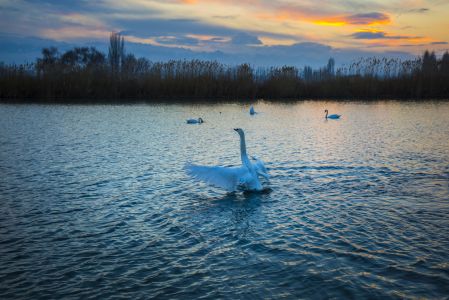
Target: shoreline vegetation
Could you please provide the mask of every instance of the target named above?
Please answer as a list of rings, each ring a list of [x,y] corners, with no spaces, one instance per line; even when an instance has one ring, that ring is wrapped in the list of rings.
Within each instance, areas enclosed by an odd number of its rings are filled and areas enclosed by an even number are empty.
[[[449,52],[444,53],[439,59],[433,52],[426,51],[422,56],[412,60],[389,59],[372,57],[359,59],[349,65],[336,68],[334,59],[330,58],[323,68],[313,69],[309,66],[299,68],[290,66],[254,68],[248,64],[230,66],[214,61],[188,60],[173,60],[166,62],[153,62],[145,58],[136,58],[133,54],[125,52],[125,40],[120,34],[111,33],[109,50],[107,55],[92,47],[76,47],[61,54],[55,47],[42,49],[42,56],[33,63],[18,65],[0,63],[0,102],[47,103],[109,103],[146,102],[229,101],[240,99],[250,101],[258,99],[286,101],[294,99],[300,100],[317,99],[344,100],[382,100],[386,99],[407,100],[449,99]]]

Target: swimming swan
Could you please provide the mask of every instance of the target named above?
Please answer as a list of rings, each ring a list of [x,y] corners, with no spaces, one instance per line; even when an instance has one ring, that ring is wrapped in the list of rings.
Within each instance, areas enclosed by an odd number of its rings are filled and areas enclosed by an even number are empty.
[[[197,118],[199,119],[189,119],[187,120],[187,124],[200,124],[204,123],[203,119],[201,118]]]
[[[251,106],[249,111],[250,115],[252,115],[256,114],[255,110],[253,106]]]
[[[241,189],[251,191],[262,191],[263,187],[258,177],[259,175],[262,176],[268,180],[269,176],[263,162],[259,159],[255,157],[252,157],[254,162],[251,162],[246,153],[246,146],[244,132],[242,129],[238,128],[234,130],[240,135],[240,147],[242,166],[238,167],[206,166],[192,165],[190,164],[185,167],[186,173],[194,178],[229,191],[234,191]]]
[[[328,115],[328,111],[326,108],[325,112],[326,114],[325,118],[328,119],[338,119],[342,116],[337,114]]]

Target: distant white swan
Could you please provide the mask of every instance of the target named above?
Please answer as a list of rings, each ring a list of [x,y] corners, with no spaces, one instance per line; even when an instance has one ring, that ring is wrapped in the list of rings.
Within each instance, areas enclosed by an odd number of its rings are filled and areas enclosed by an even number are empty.
[[[252,115],[256,114],[256,112],[253,106],[251,106],[249,111],[250,115]]]
[[[325,118],[328,119],[338,119],[342,116],[341,115],[335,114],[328,115],[328,111],[326,108],[325,112],[326,114]]]
[[[258,177],[259,175],[262,176],[268,180],[269,176],[263,162],[259,158],[253,157],[254,162],[251,162],[246,153],[246,146],[244,132],[242,129],[238,128],[234,131],[237,131],[240,137],[240,147],[242,166],[238,167],[207,166],[191,165],[187,165],[185,168],[187,174],[198,180],[200,180],[215,186],[231,191],[235,191],[239,189],[251,191],[260,191],[264,189]]]
[[[203,119],[201,118],[197,118],[199,119],[189,119],[187,120],[187,124],[200,124],[204,123]]]

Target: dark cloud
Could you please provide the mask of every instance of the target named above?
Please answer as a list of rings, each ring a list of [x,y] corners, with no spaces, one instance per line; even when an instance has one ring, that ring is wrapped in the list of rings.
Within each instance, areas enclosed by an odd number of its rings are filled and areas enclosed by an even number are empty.
[[[117,26],[121,26],[123,29],[122,33],[125,35],[130,35],[141,38],[158,37],[156,41],[162,44],[192,46],[200,44],[196,38],[188,35],[203,35],[212,36],[211,39],[202,41],[203,44],[225,44],[225,37],[231,38],[230,44],[241,46],[254,45],[261,45],[262,43],[256,35],[238,30],[209,24],[205,24],[201,22],[189,19],[174,19],[170,20],[162,19],[151,19],[147,20],[122,20],[118,21]]]
[[[366,13],[350,15],[345,18],[348,23],[356,25],[364,25],[373,23],[378,22],[388,22],[390,21],[390,17],[386,14],[377,12],[373,12],[369,13]]]
[[[226,42],[226,39],[222,37],[213,37],[208,40],[210,42],[221,43]]]
[[[256,36],[241,32],[237,34],[232,37],[231,43],[237,45],[261,45],[262,43],[258,38],[257,36]]]
[[[402,44],[398,46],[405,47],[410,47],[425,46],[429,44],[424,44],[420,43],[422,44]]]
[[[351,36],[356,39],[381,39],[386,38],[386,34],[383,32],[371,32],[365,31],[367,32],[357,32],[352,34]]]
[[[351,36],[355,39],[370,39],[374,40],[379,39],[405,39],[420,38],[422,37],[414,36],[403,36],[399,35],[393,36],[389,35],[385,32],[381,31],[360,31],[362,32],[357,32],[352,34]]]
[[[199,40],[195,38],[180,36],[182,37],[168,36],[159,36],[161,37],[156,37],[155,40],[156,41],[161,44],[170,45],[195,46],[199,44]]]
[[[430,9],[428,8],[415,8],[417,9],[412,9],[408,10],[408,12],[413,13],[426,13],[430,11]]]
[[[430,46],[441,45],[445,45],[449,43],[446,42],[433,42],[429,43],[413,44],[402,44],[399,46],[404,47],[409,47],[426,46]]]

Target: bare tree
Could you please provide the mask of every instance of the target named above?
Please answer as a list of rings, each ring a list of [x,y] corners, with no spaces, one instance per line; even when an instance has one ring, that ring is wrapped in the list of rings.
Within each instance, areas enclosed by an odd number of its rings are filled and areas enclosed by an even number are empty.
[[[109,49],[108,58],[112,73],[116,74],[120,72],[121,68],[123,62],[125,57],[124,42],[124,37],[119,34],[121,33],[118,33],[112,32],[110,36],[110,42]]]

